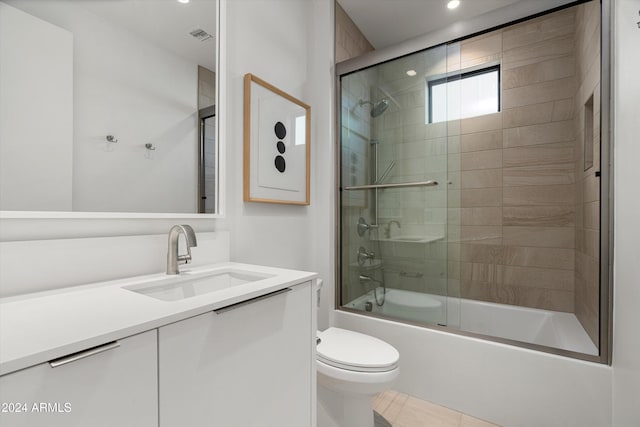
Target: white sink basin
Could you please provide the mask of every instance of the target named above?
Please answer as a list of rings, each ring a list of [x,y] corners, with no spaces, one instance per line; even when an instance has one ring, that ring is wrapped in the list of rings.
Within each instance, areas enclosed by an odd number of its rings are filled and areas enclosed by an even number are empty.
[[[190,273],[188,272],[173,276],[162,277],[154,281],[123,287],[124,289],[157,299],[167,301],[176,301],[222,290],[252,282],[261,280],[273,277],[273,275],[263,274],[234,269],[223,269],[214,271],[199,273]]]

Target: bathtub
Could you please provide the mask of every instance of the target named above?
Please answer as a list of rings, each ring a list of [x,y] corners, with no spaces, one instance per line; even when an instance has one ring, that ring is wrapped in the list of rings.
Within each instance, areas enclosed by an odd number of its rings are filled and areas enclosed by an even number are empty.
[[[612,378],[610,366],[471,336],[449,333],[442,329],[424,328],[415,324],[391,320],[390,307],[379,307],[372,303],[371,310],[389,317],[369,316],[352,311],[338,309],[331,312],[331,325],[377,337],[394,346],[400,352],[400,374],[392,389],[504,426],[533,427],[602,427],[611,425],[611,398]],[[522,341],[527,340],[551,344],[548,335],[558,341],[563,337],[569,341],[563,346],[578,349],[574,340],[565,338],[572,330],[579,329],[577,321],[565,314],[458,299],[427,295],[440,303],[440,313],[466,324],[471,323],[477,332],[499,334]],[[374,301],[371,294],[352,302],[352,307]],[[438,317],[438,308],[432,307],[429,315]],[[572,326],[567,328],[566,318],[572,319]],[[586,343],[593,351],[592,344]]]
[[[368,293],[345,305],[345,307],[371,312],[398,319],[425,324],[437,324],[473,333],[525,342],[593,355],[598,355],[598,350],[585,331],[574,314],[495,303],[420,293],[411,291],[387,288],[384,305],[380,306],[376,304],[373,291]],[[382,288],[378,288],[378,299],[381,300]]]

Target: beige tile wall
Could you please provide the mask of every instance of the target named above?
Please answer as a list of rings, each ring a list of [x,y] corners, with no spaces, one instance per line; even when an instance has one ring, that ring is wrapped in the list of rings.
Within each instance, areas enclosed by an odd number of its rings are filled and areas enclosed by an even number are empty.
[[[599,180],[594,173],[600,170],[600,84],[600,26],[600,12],[598,2],[588,2],[576,8],[576,37],[575,41],[576,63],[576,93],[574,107],[576,113],[575,128],[576,135],[575,146],[576,157],[575,166],[576,185],[574,198],[576,214],[576,226],[575,245],[576,249],[575,276],[575,313],[594,343],[598,345],[599,319],[599,232]],[[585,103],[593,95],[593,166],[584,171],[584,129]]]
[[[459,258],[459,284],[450,279],[453,294],[457,286],[462,297],[523,306],[573,312],[575,303],[576,189],[575,181],[576,127],[575,123],[576,63],[574,34],[576,29],[576,9],[571,8],[461,42],[459,47],[461,67],[500,61],[502,68],[502,112],[460,121],[460,141],[459,174],[450,168],[449,176],[452,181],[458,179],[461,190],[459,225],[450,222],[449,231],[459,231],[459,242],[450,243],[450,272],[454,272]]]
[[[374,50],[374,48],[351,19],[340,5],[336,1],[335,6],[335,59],[337,63],[363,54],[370,51]]]

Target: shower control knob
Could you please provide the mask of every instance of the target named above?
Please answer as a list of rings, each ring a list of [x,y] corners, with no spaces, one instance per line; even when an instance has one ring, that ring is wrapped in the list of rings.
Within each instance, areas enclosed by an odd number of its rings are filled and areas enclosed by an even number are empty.
[[[372,224],[368,224],[364,218],[360,217],[358,221],[357,227],[357,231],[358,235],[362,237],[366,231],[370,231],[372,229],[378,228],[378,225]]]
[[[374,259],[375,255],[374,251],[369,252],[363,247],[361,246],[358,250],[357,255],[357,259],[358,265],[362,266],[366,260],[370,260]]]

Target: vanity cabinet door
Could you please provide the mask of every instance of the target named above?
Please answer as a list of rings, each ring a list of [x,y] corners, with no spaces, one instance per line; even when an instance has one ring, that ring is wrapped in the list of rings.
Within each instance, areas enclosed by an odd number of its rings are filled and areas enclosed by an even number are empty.
[[[309,282],[250,302],[211,312],[160,328],[159,337],[160,427],[308,427],[316,424],[312,411],[312,401],[315,397],[315,323],[311,287]]]
[[[157,396],[157,329],[118,341],[114,345],[97,347],[93,353],[81,352],[74,355],[79,357],[67,357],[38,365],[0,377],[0,426],[24,427],[158,427]],[[67,362],[52,368],[53,362]]]

